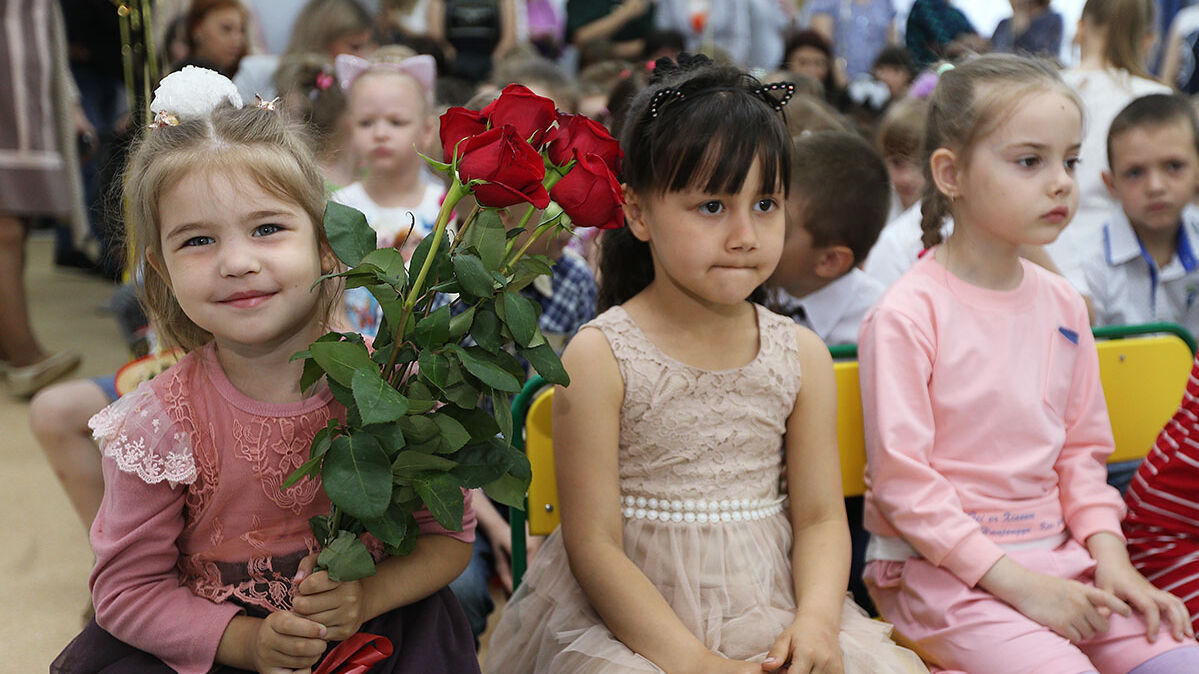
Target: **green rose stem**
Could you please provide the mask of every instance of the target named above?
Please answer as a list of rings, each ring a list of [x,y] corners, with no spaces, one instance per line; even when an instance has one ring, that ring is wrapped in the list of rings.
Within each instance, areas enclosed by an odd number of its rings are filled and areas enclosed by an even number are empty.
[[[470,191],[469,186],[463,184],[455,177],[454,181],[447,193],[439,212],[433,236],[433,241],[416,278],[413,282],[408,295],[403,304],[403,311],[396,332],[390,357],[382,372],[383,376],[393,385],[404,375],[395,368],[401,350],[399,346],[402,342],[407,322],[421,294],[422,288],[445,233],[454,206]]]
[[[561,168],[551,165],[547,166],[547,172],[543,184],[547,192],[570,171],[575,162],[573,160]],[[509,240],[506,247],[504,268],[508,267],[520,258],[532,242],[537,240],[544,231],[540,226],[537,231],[528,240],[524,247],[511,259],[507,259],[516,242],[515,238]],[[518,225],[517,229],[524,229],[536,208],[531,204]],[[555,222],[561,217],[551,219]]]

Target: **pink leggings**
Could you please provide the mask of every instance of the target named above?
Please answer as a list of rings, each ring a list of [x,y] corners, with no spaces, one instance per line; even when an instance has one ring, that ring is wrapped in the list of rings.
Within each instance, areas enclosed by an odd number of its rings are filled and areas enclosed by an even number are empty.
[[[1125,674],[1161,654],[1184,647],[1197,645],[1193,640],[1175,641],[1165,626],[1154,644],[1145,639],[1146,625],[1137,613],[1127,619],[1115,613],[1109,619],[1109,631],[1077,645],[1030,619],[984,590],[968,587],[953,574],[920,558],[901,561],[870,561],[862,577],[881,615],[922,653],[946,671],[960,670],[969,673],[1010,674],[1037,672],[1068,674],[1098,671],[1104,674]],[[1094,562],[1085,548],[1071,539],[1056,549],[1013,551],[1009,556],[1033,571],[1092,584]],[[1184,668],[1176,671],[1195,672],[1199,669]],[[1199,657],[1199,647],[1189,652]]]

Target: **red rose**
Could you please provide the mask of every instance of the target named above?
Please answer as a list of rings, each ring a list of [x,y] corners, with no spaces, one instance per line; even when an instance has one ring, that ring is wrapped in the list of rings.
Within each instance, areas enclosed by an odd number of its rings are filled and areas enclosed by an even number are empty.
[[[558,118],[558,125],[546,135],[548,156],[551,162],[560,166],[566,164],[573,158],[572,151],[577,149],[580,154],[594,153],[603,159],[613,174],[619,173],[622,156],[620,145],[609,133],[605,127],[584,115],[562,114]]]
[[[506,124],[513,124],[520,139],[530,141],[535,148],[540,146],[546,131],[557,117],[557,112],[553,101],[535,94],[527,88],[519,84],[508,84],[497,99],[482,109],[482,114],[490,120],[491,128],[496,128]]]
[[[551,196],[563,209],[576,226],[612,229],[624,226],[623,197],[621,187],[601,156],[593,153],[582,154],[576,149],[573,154],[576,163],[566,175],[551,188]]]
[[[440,117],[440,138],[444,155],[444,162],[452,163],[455,148],[462,139],[479,134],[487,130],[487,117],[481,113],[461,107],[451,107]]]
[[[516,129],[511,125],[504,125],[467,138],[459,147],[459,179],[464,183],[473,180],[487,181],[472,188],[475,196],[480,205],[492,207],[504,207],[526,202],[531,203],[542,210],[548,206],[549,196],[542,183],[545,176],[545,166],[539,153],[517,135]]]

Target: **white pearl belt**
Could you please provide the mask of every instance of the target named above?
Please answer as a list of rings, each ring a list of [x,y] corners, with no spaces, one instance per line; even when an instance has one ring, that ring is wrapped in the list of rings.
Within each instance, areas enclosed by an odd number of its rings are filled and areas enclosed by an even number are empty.
[[[661,499],[650,497],[626,495],[622,497],[622,513],[625,518],[647,519],[652,521],[698,523],[738,522],[758,520],[775,515],[782,510],[783,496],[767,499],[698,500],[688,499]]]

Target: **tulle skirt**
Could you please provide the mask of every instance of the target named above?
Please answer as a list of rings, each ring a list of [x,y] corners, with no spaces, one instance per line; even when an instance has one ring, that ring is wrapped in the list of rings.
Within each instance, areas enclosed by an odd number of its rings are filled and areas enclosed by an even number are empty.
[[[760,520],[717,524],[667,523],[630,518],[624,521],[624,552],[651,580],[685,626],[715,652],[730,658],[761,662],[784,627],[795,619],[795,598],[789,558],[791,527],[785,512]],[[622,672],[663,672],[660,668],[628,648],[611,633],[591,607],[571,572],[559,531],[546,539],[521,585],[507,605],[491,639],[484,670],[489,674],[580,674]],[[927,673],[918,656],[889,640],[890,625],[871,619],[847,597],[842,611],[840,641],[846,674]]]

